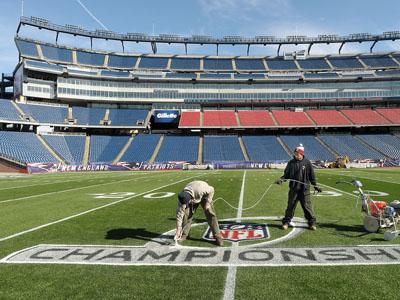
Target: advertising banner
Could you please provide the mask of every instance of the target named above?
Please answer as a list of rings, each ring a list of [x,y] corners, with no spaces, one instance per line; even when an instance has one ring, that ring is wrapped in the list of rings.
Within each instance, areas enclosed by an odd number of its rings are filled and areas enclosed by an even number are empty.
[[[180,170],[184,167],[182,163],[154,163],[152,164],[140,162],[119,162],[115,164],[100,164],[78,165],[67,165],[51,163],[31,163],[27,164],[27,169],[28,173],[45,173],[68,172],[88,172],[111,171],[135,171],[164,170]]]
[[[179,118],[179,110],[155,110],[154,113],[154,123],[177,123]]]
[[[212,163],[214,167],[214,169],[270,169],[272,166],[272,164],[277,164],[281,162],[275,161],[272,162],[266,161],[262,162],[216,162]],[[286,161],[282,161],[282,163],[286,163]]]

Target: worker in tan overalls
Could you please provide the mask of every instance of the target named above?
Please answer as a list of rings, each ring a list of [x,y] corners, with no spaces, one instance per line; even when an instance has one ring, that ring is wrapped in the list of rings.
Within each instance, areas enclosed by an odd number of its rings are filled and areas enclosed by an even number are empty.
[[[176,230],[175,241],[180,242],[186,240],[189,234],[194,213],[200,204],[203,209],[209,225],[214,236],[216,245],[223,246],[223,242],[217,218],[213,208],[213,202],[214,188],[203,181],[193,181],[188,184],[185,187],[178,195],[178,207],[176,213]]]

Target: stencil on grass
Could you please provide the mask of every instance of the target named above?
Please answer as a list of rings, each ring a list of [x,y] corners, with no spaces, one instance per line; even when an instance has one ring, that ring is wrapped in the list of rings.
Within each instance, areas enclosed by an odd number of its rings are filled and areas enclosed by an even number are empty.
[[[295,266],[329,266],[352,265],[377,265],[400,264],[400,245],[375,245],[366,247],[360,246],[303,247],[299,248],[266,248],[244,247],[203,249],[193,248],[159,247],[151,248],[143,246],[138,247],[110,246],[62,245],[38,245],[12,254],[1,260],[0,263],[71,264],[100,265],[119,265],[123,266],[140,265],[164,265],[187,266],[206,266],[210,267],[227,266],[237,266],[246,267],[253,266],[264,267]]]

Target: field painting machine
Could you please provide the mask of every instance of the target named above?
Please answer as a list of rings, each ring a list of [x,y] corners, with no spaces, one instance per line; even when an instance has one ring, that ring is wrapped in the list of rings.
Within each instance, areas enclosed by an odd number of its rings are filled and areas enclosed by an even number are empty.
[[[363,222],[364,228],[367,232],[374,233],[378,232],[381,229],[386,229],[384,236],[384,240],[393,240],[398,236],[400,232],[397,228],[397,226],[400,222],[400,200],[395,200],[388,204],[384,201],[375,201],[371,199],[370,195],[364,192],[362,188],[362,183],[358,180],[354,180],[350,182],[346,181],[340,181],[336,183],[345,183],[350,184],[356,187],[358,191],[358,196],[361,201],[361,208],[363,215],[364,213]]]

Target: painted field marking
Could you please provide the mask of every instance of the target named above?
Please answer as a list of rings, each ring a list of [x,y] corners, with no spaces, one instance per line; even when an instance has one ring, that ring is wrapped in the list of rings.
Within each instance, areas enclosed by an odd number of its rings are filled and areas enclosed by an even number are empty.
[[[235,298],[235,291],[236,281],[237,267],[235,266],[229,266],[228,269],[225,285],[223,299],[226,300],[231,300]],[[246,175],[246,171],[244,171],[239,199],[238,212],[237,210],[236,222],[241,222],[243,205],[244,193]],[[235,242],[237,243],[232,243],[232,247],[235,248],[239,247],[239,242]]]
[[[328,185],[320,183],[317,184],[319,185],[330,188],[339,192],[341,192],[347,195],[357,198],[359,196],[357,196],[353,194],[340,189],[338,189]]]
[[[306,220],[302,218],[297,217],[293,217],[292,221],[294,225],[290,231],[285,235],[273,240],[268,240],[255,244],[243,245],[245,246],[240,245],[240,248],[263,248],[278,244],[287,241],[296,237],[309,228]],[[176,227],[147,242],[144,246],[149,249],[152,249],[161,245],[171,245],[170,240],[175,236],[176,232]],[[258,220],[263,221],[281,221],[284,216],[252,216],[250,217],[242,217],[241,221],[247,220],[250,221]],[[200,250],[209,249],[215,250],[220,248],[211,247],[195,246],[191,246],[179,245],[179,249],[196,249]],[[202,226],[208,226],[207,222],[198,223],[192,224],[191,228]],[[223,222],[227,221],[231,222],[235,222],[236,218],[229,218],[225,219],[220,219],[219,221]],[[231,248],[223,247],[219,249],[229,249]]]
[[[147,191],[122,199],[91,209],[71,216],[67,217],[45,224],[17,233],[11,235],[3,238],[0,238],[0,242],[14,238],[43,228],[56,224],[87,214],[113,205],[129,200],[133,198],[138,197],[169,186],[188,180],[194,178],[206,175],[207,174],[203,174],[195,176],[194,176],[177,181],[151,190]]]
[[[40,180],[38,184],[33,184],[18,186],[9,187],[5,188],[0,188],[0,191],[16,189],[30,187],[39,186],[43,186],[69,182],[80,181],[81,179],[87,177],[85,178],[89,179],[84,181],[90,181],[107,178],[105,179],[112,178],[122,177],[133,176],[137,176],[132,174],[126,174],[128,175],[120,176],[122,175],[114,176],[106,176],[98,177],[94,179],[89,176],[81,176],[78,178],[73,179],[69,180],[64,180],[61,178],[57,179],[53,181],[41,181]]]
[[[358,178],[365,179],[373,181],[377,181],[382,182],[394,184],[400,184],[399,182],[390,181],[379,179],[373,178],[362,176],[356,176]],[[346,172],[340,172],[341,174],[341,176],[350,177],[354,178],[355,176],[353,175],[347,175]],[[356,171],[355,171],[352,173],[361,173]]]
[[[103,183],[103,182],[96,184],[83,186],[83,187],[74,188],[62,190],[57,191],[34,195],[19,198],[4,200],[0,201],[0,204],[5,203],[19,201],[38,197],[43,196],[51,195],[60,193],[72,191],[79,190],[91,187],[108,185],[111,184],[125,182],[131,181],[144,178],[147,178],[147,176],[142,176],[144,177],[137,177],[124,180],[117,181],[115,180],[111,182]]]
[[[12,253],[1,259],[0,263],[15,264],[62,264],[85,265],[140,266],[176,266],[207,267],[266,267],[333,266],[374,265],[400,265],[400,245],[325,246],[317,247],[292,247],[261,249],[257,248],[223,248],[203,249],[168,247],[148,248],[141,246],[107,246],[62,245],[41,244]]]

